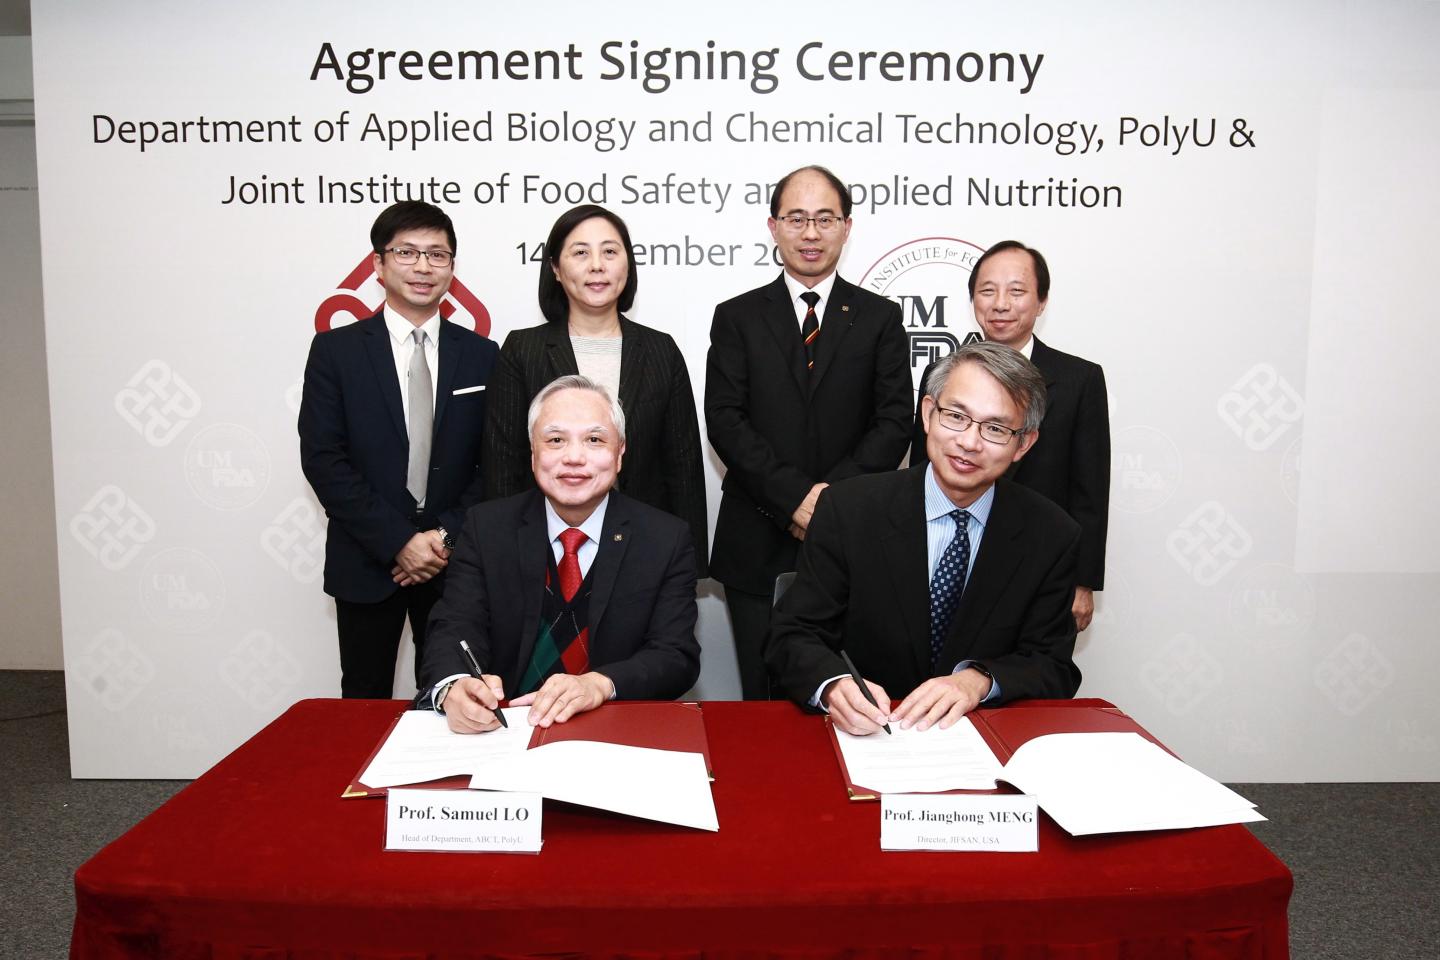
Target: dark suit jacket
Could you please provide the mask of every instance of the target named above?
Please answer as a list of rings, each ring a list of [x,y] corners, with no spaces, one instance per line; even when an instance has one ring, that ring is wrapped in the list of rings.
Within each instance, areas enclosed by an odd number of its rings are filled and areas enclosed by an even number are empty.
[[[828,489],[821,499],[800,554],[796,580],[777,606],[766,650],[766,664],[788,698],[805,705],[823,681],[848,672],[837,650],[847,650],[862,675],[881,684],[892,697],[902,698],[930,676],[929,579],[922,467],[855,479]],[[989,670],[1001,689],[1000,703],[1021,698],[1066,698],[1074,695],[1081,677],[1072,659],[1076,630],[1071,610],[1080,527],[1050,501],[1004,478],[997,482],[992,512],[940,658],[940,671],[947,674],[960,660],[973,659]]]
[[[893,470],[904,455],[910,420],[911,388],[907,338],[898,304],[836,278],[822,321],[815,366],[807,375],[797,316],[783,278],[718,305],[713,320],[706,381],[705,408],[709,440],[727,468],[711,557],[712,576],[736,589],[769,596],[777,574],[793,569],[799,542],[787,533],[793,512],[816,482],[833,482],[865,473]]]
[[[416,504],[406,488],[409,442],[394,359],[382,312],[365,320],[314,336],[307,362],[298,424],[302,469],[330,520],[327,537],[324,588],[329,595],[352,602],[379,602],[398,589],[390,577],[395,556],[417,530],[412,518]],[[481,435],[487,397],[483,389],[457,394],[458,390],[487,384],[498,350],[491,340],[443,320],[437,343],[438,358],[432,448],[423,528],[459,529],[466,508],[481,498]]]
[[[700,648],[695,636],[696,618],[694,555],[689,529],[679,519],[612,491],[596,556],[590,571],[589,638],[591,668],[610,677],[620,699],[674,699],[689,689],[698,677]],[[450,562],[444,595],[431,612],[422,664],[419,705],[429,706],[424,693],[442,678],[468,672],[457,643],[466,640],[484,670],[501,677],[507,697],[516,695],[538,634],[549,546],[542,493],[534,490],[503,499],[484,502],[469,511]]]
[[[1047,383],[1047,408],[1036,445],[1006,473],[1010,478],[1050,498],[1081,525],[1082,535],[1076,582],[1096,590],[1103,589],[1107,533],[1111,459],[1107,395],[1103,371],[1098,364],[1055,350],[1035,338],[1032,359]],[[927,463],[924,433],[918,411],[923,392],[917,402],[910,463]]]
[[[626,449],[617,488],[631,497],[684,519],[690,526],[699,576],[707,576],[708,524],[702,456],[694,396],[684,358],[671,336],[621,317],[622,344],[619,399],[626,416]],[[526,422],[529,403],[542,388],[558,377],[579,372],[566,325],[547,322],[536,327],[514,331],[507,336],[488,391],[487,450],[484,466],[486,499],[492,499],[535,488]]]

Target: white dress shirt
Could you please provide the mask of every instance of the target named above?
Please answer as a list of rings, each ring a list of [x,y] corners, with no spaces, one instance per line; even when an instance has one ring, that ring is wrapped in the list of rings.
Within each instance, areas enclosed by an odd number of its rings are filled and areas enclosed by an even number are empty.
[[[409,392],[407,382],[409,363],[415,347],[412,333],[416,328],[411,322],[393,311],[387,302],[383,312],[385,324],[388,332],[402,401],[402,420],[407,424],[409,419]],[[426,333],[425,358],[430,374],[433,411],[438,377],[438,334],[441,322],[438,310],[418,328]]]

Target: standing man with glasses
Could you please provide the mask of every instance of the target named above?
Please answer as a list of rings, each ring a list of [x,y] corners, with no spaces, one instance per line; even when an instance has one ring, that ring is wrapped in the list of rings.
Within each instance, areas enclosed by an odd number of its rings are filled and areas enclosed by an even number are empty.
[[[491,340],[440,318],[439,307],[453,276],[457,244],[452,221],[438,206],[407,200],[383,210],[370,230],[376,276],[385,291],[385,305],[373,317],[314,336],[306,367],[299,427],[302,469],[329,519],[323,589],[335,598],[344,698],[390,698],[400,638],[408,616],[414,641],[417,685],[429,612],[441,593],[444,571],[467,508],[481,500],[481,432],[485,417],[485,387],[499,350]]]
[[[851,229],[851,200],[847,187],[826,168],[808,165],[782,177],[771,196],[769,229],[785,271],[775,281],[716,306],[706,377],[705,410],[709,440],[727,468],[711,557],[711,574],[725,586],[745,699],[770,698],[763,646],[769,629],[775,577],[792,569],[823,491],[833,482],[863,474],[895,470],[903,457],[908,439],[911,394],[907,339],[898,305],[840,279],[835,270]]]
[[[929,463],[835,485],[820,501],[800,556],[796,581],[778,605],[766,659],[782,691],[799,704],[826,709],[840,728],[855,734],[872,734],[888,722],[908,727],[950,726],[979,704],[996,705],[1020,698],[1069,698],[1077,691],[1081,674],[1072,659],[1077,627],[1071,611],[1082,528],[1051,500],[1003,477],[1035,445],[1045,409],[1046,382],[1034,365],[1012,349],[996,343],[978,341],[935,363],[926,380],[922,411]],[[852,679],[839,652],[851,657],[879,706],[872,705]],[[891,712],[891,696],[904,700]]]

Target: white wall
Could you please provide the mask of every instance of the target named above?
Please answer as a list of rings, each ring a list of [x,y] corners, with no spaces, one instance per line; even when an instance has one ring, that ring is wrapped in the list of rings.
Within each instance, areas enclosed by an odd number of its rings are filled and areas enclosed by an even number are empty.
[[[29,37],[0,37],[0,226],[0,333],[6,348],[0,351],[0,410],[10,411],[0,419],[0,451],[4,451],[5,500],[12,548],[0,553],[0,609],[5,610],[0,646],[0,669],[61,669],[62,661],[58,576],[54,532],[54,501],[41,275],[40,239],[33,116],[30,43]]]
[[[550,3],[544,15],[439,1],[418,17],[334,2],[221,8],[81,1],[35,10],[34,36],[58,535],[74,772],[86,776],[189,776],[201,770],[300,697],[337,693],[333,613],[317,582],[324,523],[298,469],[294,423],[300,374],[316,311],[367,254],[366,231],[380,204],[320,203],[314,182],[389,176],[457,183],[458,279],[485,304],[496,335],[537,322],[530,246],[569,203],[522,202],[524,176],[610,185],[606,202],[628,220],[637,243],[725,246],[735,263],[644,266],[634,318],[672,332],[686,353],[698,394],[712,304],[772,278],[763,204],[744,195],[800,163],[823,161],[858,186],[954,183],[950,203],[859,203],[842,273],[894,296],[947,297],[947,331],[964,336],[967,253],[1014,236],[1046,252],[1056,283],[1039,334],[1055,346],[1104,363],[1111,391],[1115,462],[1107,588],[1078,652],[1086,694],[1115,700],[1206,772],[1231,780],[1434,779],[1440,772],[1440,714],[1428,695],[1440,652],[1428,634],[1438,607],[1435,511],[1415,507],[1436,464],[1428,378],[1437,351],[1417,326],[1437,190],[1427,172],[1435,126],[1437,4],[1113,4],[1080,12],[1058,2],[830,6],[823,16],[742,0],[719,23],[676,24],[667,11]],[[393,75],[362,94],[311,70],[327,41],[343,59],[350,50],[577,49],[580,79],[408,81]],[[796,52],[813,41],[823,50],[1043,53],[1032,83],[805,79],[825,58]],[[736,80],[680,81],[658,94],[629,79],[603,79],[602,43],[641,48],[778,50],[773,93]],[[127,121],[295,118],[301,143],[96,143],[96,114]],[[725,136],[725,117],[754,114],[765,122],[884,119],[880,143],[752,143]],[[640,134],[623,149],[507,141],[507,114],[634,123]],[[359,137],[370,113],[384,120],[494,118],[495,141],[396,147]],[[984,205],[966,189],[987,179],[997,185],[1064,183],[1119,188],[1118,205]],[[903,115],[950,123],[961,119],[1013,124],[1042,142],[1009,144],[902,143]],[[734,689],[723,606],[709,595],[702,606],[706,697]],[[663,179],[729,185],[727,203],[631,202],[622,178]],[[225,205],[232,180],[273,185],[299,178],[304,201]],[[1211,145],[1146,144],[1125,120],[1216,129]],[[710,142],[652,143],[653,123],[714,119]],[[1097,147],[1067,153],[1040,131],[1068,121],[1094,127]],[[886,283],[884,269],[900,252],[951,251]],[[315,143],[316,126],[344,116],[346,139]],[[506,180],[503,204],[474,190]],[[366,308],[379,300],[372,281],[356,293]],[[720,465],[710,458],[713,509]]]

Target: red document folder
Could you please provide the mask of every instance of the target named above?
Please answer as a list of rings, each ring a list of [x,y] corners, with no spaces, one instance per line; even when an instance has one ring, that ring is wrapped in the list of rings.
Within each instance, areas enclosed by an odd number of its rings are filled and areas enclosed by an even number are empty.
[[[1069,701],[1020,701],[1003,707],[978,709],[969,714],[981,736],[991,748],[1002,765],[1008,761],[1019,747],[1032,738],[1054,733],[1093,732],[1134,732],[1164,748],[1163,744],[1120,709],[1101,699],[1084,699]],[[833,724],[827,715],[826,726],[849,799],[857,801],[880,799],[878,792],[854,783],[845,765]],[[953,790],[948,793],[1008,793],[1015,792],[1007,786],[991,790]]]
[[[387,796],[389,787],[372,787],[364,784],[360,778],[368,769],[374,758],[389,738],[394,728],[405,711],[401,711],[386,728],[362,763],[340,796],[344,799],[365,798],[378,798]],[[471,776],[463,774],[417,784],[402,785],[404,789],[467,789]]]
[[[701,753],[712,782],[714,774],[700,703],[635,701],[631,702],[613,702],[548,728],[535,727],[529,746],[531,750],[544,744],[570,740],[598,741],[645,748]]]
[[[562,724],[554,724],[549,728],[535,727],[527,749],[533,749],[546,743],[574,740],[600,741],[632,746],[701,753],[712,782],[714,774],[701,708],[698,703],[627,701],[616,701],[574,717]],[[389,724],[342,794],[342,798],[381,797],[388,795],[388,788],[367,786],[360,779],[390,735],[399,718],[397,713],[396,719]],[[404,789],[467,789],[470,775],[459,775],[418,784],[406,784]]]

